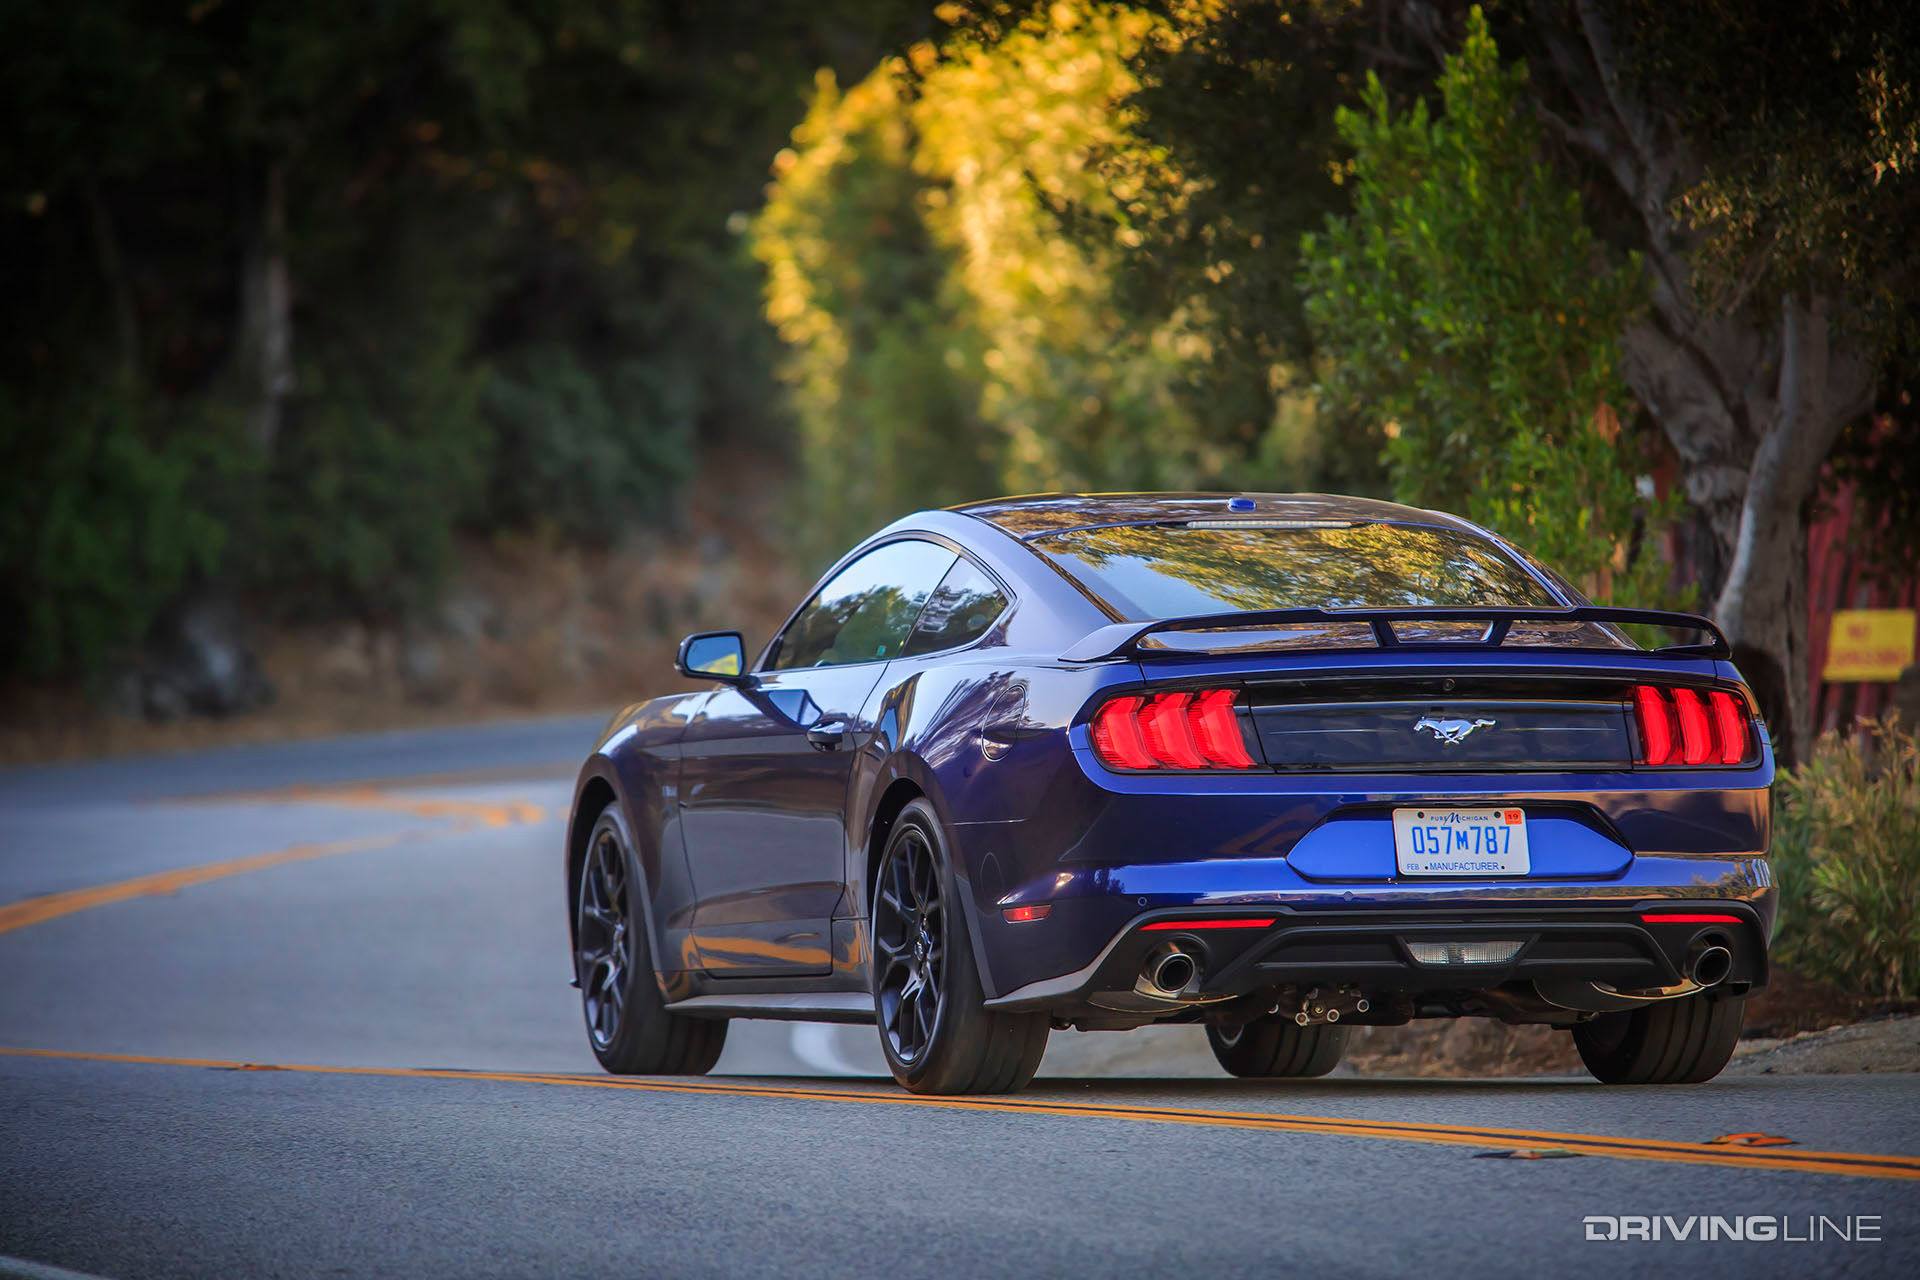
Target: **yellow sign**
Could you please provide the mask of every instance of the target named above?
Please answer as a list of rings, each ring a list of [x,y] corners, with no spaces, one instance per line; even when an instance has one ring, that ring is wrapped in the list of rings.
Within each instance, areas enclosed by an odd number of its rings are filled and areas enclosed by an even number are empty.
[[[1822,678],[1830,682],[1889,682],[1897,679],[1904,668],[1915,662],[1916,613],[1912,610],[1877,609],[1873,610],[1843,610],[1833,613],[1827,662]]]

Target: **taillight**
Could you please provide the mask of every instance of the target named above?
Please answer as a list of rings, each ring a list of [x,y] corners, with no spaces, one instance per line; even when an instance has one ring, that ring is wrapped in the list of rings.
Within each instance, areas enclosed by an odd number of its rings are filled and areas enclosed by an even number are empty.
[[[1711,763],[1736,766],[1751,757],[1750,719],[1742,698],[1725,691],[1711,691],[1704,695],[1687,688],[1666,689],[1643,684],[1634,688],[1634,712],[1640,740],[1639,764],[1651,766],[1700,765]]]
[[[1187,770],[1252,768],[1256,764],[1248,751],[1235,709],[1237,690],[1226,688],[1195,692],[1185,691],[1142,696],[1130,695],[1109,700],[1094,715],[1090,729],[1094,752],[1104,764],[1118,769],[1143,770],[1162,768]]]

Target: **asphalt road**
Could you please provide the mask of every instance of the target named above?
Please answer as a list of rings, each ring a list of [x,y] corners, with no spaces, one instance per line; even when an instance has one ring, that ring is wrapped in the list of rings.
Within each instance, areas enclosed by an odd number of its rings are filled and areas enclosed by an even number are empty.
[[[962,1104],[911,1099],[884,1080],[872,1030],[736,1022],[717,1075],[698,1081],[620,1081],[599,1074],[585,1046],[568,971],[557,853],[573,767],[599,722],[577,718],[0,773],[0,1274],[107,1276],[1377,1275],[1920,1274],[1920,1076],[1728,1078],[1695,1089],[1607,1090],[1581,1080],[1263,1082],[1095,1077],[1104,1040],[1063,1033],[1028,1093]],[[1772,1219],[1790,1240],[1720,1240],[1588,1241],[1588,1216],[1670,1218]],[[1791,1146],[1709,1145],[1715,1136],[1781,1134]],[[1575,1158],[1481,1158],[1508,1151],[1572,1151]]]

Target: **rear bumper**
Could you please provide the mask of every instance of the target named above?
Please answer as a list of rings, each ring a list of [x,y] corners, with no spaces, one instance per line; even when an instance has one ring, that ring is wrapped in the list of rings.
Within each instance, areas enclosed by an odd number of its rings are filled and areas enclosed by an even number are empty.
[[[1541,984],[1599,982],[1623,991],[1684,986],[1689,951],[1713,933],[1734,955],[1728,990],[1764,986],[1775,898],[1763,857],[1711,862],[1719,876],[1669,879],[1664,885],[1537,883],[1370,886],[1365,893],[1325,886],[1289,893],[1208,894],[1166,905],[1139,894],[1116,902],[1057,902],[1045,920],[1019,924],[990,921],[985,928],[997,944],[991,967],[997,977],[1012,978],[1029,967],[1039,933],[1017,933],[1058,924],[1062,942],[1081,951],[1079,964],[1005,987],[988,1007],[1062,1013],[1091,1006],[1174,1014],[1187,1004],[1202,1004],[1287,986],[1333,985],[1416,996],[1421,992],[1491,990],[1517,981]],[[1159,1003],[1105,997],[1133,992],[1150,958],[1171,945],[1196,957],[1198,973],[1186,999]],[[1415,943],[1498,942],[1513,944],[1512,956],[1498,963],[1426,963],[1415,955]],[[1709,924],[1648,920],[1666,914],[1732,915],[1737,922]],[[1209,929],[1208,920],[1272,919],[1262,928]],[[1659,864],[1702,860],[1636,859],[1636,880]]]

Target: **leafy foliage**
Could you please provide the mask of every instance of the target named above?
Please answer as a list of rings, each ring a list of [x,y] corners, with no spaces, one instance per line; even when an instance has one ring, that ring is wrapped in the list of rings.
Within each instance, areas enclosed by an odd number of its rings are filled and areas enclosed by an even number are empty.
[[[94,384],[38,398],[0,401],[0,458],[9,477],[0,506],[0,585],[17,621],[0,633],[0,666],[36,674],[97,665],[129,630],[144,630],[195,574],[217,561],[225,546],[225,529],[206,514],[193,482],[219,466],[219,456],[206,439],[184,436],[158,441],[141,424],[146,417],[136,389],[109,375]]]
[[[270,0],[151,6],[124,0],[76,0],[76,4],[8,6],[0,18],[0,268],[10,285],[0,304],[0,383],[8,466],[0,472],[0,605],[39,620],[0,656],[6,671],[80,672],[140,643],[158,607],[211,579],[301,608],[402,609],[430,589],[457,532],[539,524],[576,538],[607,539],[666,511],[693,468],[692,437],[767,442],[786,428],[769,374],[776,342],[758,315],[757,271],[737,233],[817,66],[862,70],[933,21],[917,3],[832,0],[773,13],[749,0],[564,0],[548,5],[420,0],[317,6]],[[284,267],[291,348],[276,431],[239,430],[260,397],[258,265],[272,256]]]
[[[1720,307],[1730,310],[1754,302],[1770,308],[1784,295],[1825,288],[1848,300],[1847,324],[1878,343],[1916,336],[1911,298],[1918,267],[1911,249],[1920,227],[1920,11],[1904,0],[1823,0],[1784,8],[1718,0],[1673,5],[1662,0],[1620,0],[1617,7],[1633,75],[1699,145],[1699,162],[1677,203],[1699,243],[1692,257],[1698,282]]]
[[[1577,193],[1565,187],[1542,159],[1539,128],[1524,104],[1525,66],[1502,67],[1483,18],[1475,11],[1461,52],[1449,59],[1439,83],[1444,115],[1433,119],[1423,101],[1396,115],[1377,76],[1369,79],[1361,108],[1338,113],[1339,132],[1352,148],[1353,211],[1301,243],[1308,316],[1321,343],[1324,406],[1345,421],[1384,432],[1395,494],[1403,501],[1458,510],[1531,548],[1600,599],[1651,603],[1663,595],[1665,570],[1644,536],[1670,519],[1674,505],[1651,503],[1638,492],[1635,437],[1620,426],[1632,409],[1620,372],[1619,336],[1641,300],[1637,260],[1600,270],[1601,251],[1584,223]]]
[[[1868,747],[1855,735],[1828,734],[1816,746],[1811,760],[1779,777],[1772,861],[1781,899],[1774,946],[1780,962],[1853,990],[1894,999],[1920,995],[1920,741],[1890,721],[1876,727]]]
[[[1118,179],[1089,158],[1134,152],[1133,113],[1123,105],[1138,85],[1128,61],[1147,47],[1176,38],[1166,21],[1126,7],[1058,5],[1020,20],[993,40],[962,32],[941,51],[920,45],[908,61],[891,60],[846,93],[823,80],[755,227],[754,248],[768,269],[767,313],[791,347],[784,374],[793,389],[808,474],[844,501],[824,535],[844,535],[911,508],[1001,490],[1184,486],[1223,475],[1247,447],[1178,393],[1192,366],[1208,357],[1207,341],[1185,313],[1132,311],[1116,285],[1117,263],[1140,238],[1126,223],[1124,205],[1145,178]],[[1063,228],[1073,220],[1106,228],[1096,237],[1069,237]]]

